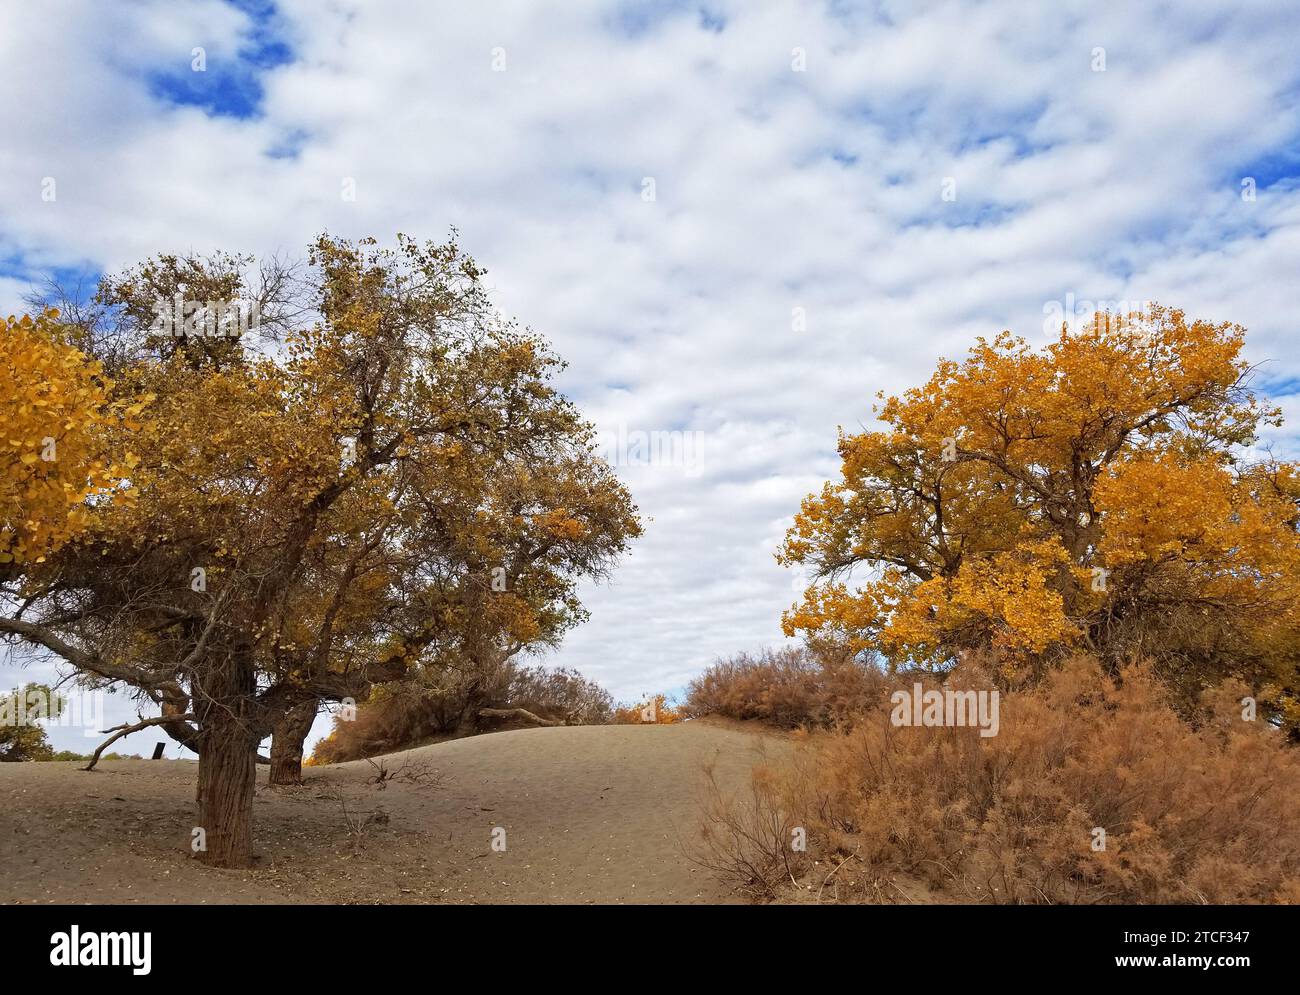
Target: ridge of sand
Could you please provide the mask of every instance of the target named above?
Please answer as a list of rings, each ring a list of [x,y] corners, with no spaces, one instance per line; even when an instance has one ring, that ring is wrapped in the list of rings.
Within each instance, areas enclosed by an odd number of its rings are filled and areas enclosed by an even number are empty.
[[[0,763],[0,903],[715,903],[740,899],[687,856],[697,841],[704,764],[711,764],[724,790],[744,790],[752,765],[770,751],[783,751],[786,740],[724,723],[695,721],[670,726],[587,726],[514,730],[440,743],[376,758],[393,779],[375,785],[376,766],[363,761],[306,769],[302,787],[270,788],[261,767],[254,806],[256,869],[214,872],[189,858],[196,765],[193,761],[112,761],[87,774],[74,763]],[[505,851],[493,850],[494,830],[504,829]]]

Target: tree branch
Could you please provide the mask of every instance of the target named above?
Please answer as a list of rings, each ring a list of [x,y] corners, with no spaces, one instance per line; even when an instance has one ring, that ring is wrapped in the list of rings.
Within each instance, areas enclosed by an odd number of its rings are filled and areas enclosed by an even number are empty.
[[[554,727],[563,725],[563,722],[545,719],[521,707],[507,709],[489,708],[481,708],[478,713],[479,717],[505,719],[516,719],[540,726]]]
[[[92,771],[104,750],[117,740],[142,729],[171,722],[195,720],[196,716],[190,712],[183,715],[164,715],[140,721],[134,724],[126,724],[103,731],[114,733],[97,748],[86,766],[80,769],[87,771]]]

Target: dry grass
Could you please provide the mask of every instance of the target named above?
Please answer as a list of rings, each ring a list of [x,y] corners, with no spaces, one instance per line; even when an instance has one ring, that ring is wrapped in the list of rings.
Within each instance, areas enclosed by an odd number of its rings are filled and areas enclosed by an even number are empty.
[[[746,797],[713,793],[705,809],[707,848],[701,860],[759,899],[818,896],[823,900],[879,902],[907,900],[897,882],[913,882],[944,900],[992,903],[1300,903],[1300,758],[1267,723],[1243,721],[1240,701],[1247,689],[1230,681],[1209,696],[1196,728],[1179,717],[1149,666],[1131,667],[1113,680],[1091,659],[1075,658],[1031,688],[1002,694],[999,735],[982,739],[975,728],[894,727],[886,694],[846,729],[812,732],[788,763],[760,768]],[[988,686],[986,673],[973,666],[948,678],[959,686]],[[794,830],[807,830],[807,851],[793,849]],[[1105,830],[1105,850],[1094,849],[1097,828]]]

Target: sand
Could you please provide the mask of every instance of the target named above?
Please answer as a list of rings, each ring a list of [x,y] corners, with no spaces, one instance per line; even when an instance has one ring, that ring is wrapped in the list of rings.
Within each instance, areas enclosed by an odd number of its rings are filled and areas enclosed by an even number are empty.
[[[0,903],[729,903],[742,899],[695,862],[704,764],[713,762],[719,782],[728,790],[744,790],[754,761],[784,747],[784,739],[719,723],[696,721],[678,725],[541,728],[501,732],[428,746],[379,758],[391,778],[376,784],[376,767],[365,761],[307,769],[301,787],[269,787],[261,767],[254,807],[256,868],[246,871],[212,870],[190,858],[195,761],[112,761],[85,773],[74,763],[0,763]]]

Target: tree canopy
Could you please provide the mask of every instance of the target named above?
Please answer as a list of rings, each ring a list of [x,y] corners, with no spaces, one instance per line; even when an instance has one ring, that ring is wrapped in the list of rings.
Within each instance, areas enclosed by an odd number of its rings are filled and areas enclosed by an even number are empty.
[[[1280,423],[1280,414],[1252,393],[1240,325],[1189,320],[1178,310],[1158,307],[1129,317],[1098,314],[1088,326],[1037,349],[1007,332],[979,341],[963,362],[943,361],[924,385],[882,400],[875,410],[882,427],[839,436],[842,476],[805,500],[777,556],[782,563],[809,565],[818,579],[784,618],[785,629],[882,655],[886,661],[944,669],[967,649],[993,648],[1010,667],[1040,665],[1076,648],[1091,649],[1116,668],[1127,659],[1149,656],[1189,701],[1229,674],[1248,681],[1292,729],[1300,723],[1300,533],[1300,484],[1295,467],[1255,448],[1261,426]]]

